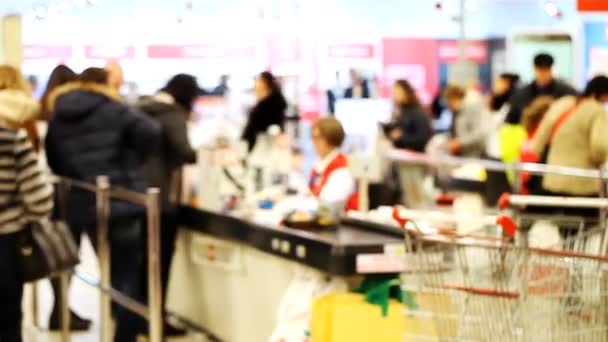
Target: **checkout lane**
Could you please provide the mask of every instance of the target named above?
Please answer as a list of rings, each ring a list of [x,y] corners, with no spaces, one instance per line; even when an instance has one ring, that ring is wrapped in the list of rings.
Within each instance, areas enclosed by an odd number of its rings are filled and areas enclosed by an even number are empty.
[[[357,260],[359,256],[383,254],[390,246],[403,246],[402,232],[396,228],[365,225],[357,221],[344,220],[336,224],[321,225],[321,221],[337,222],[344,208],[354,209],[357,198],[353,180],[343,155],[334,153],[344,140],[344,132],[335,119],[323,119],[321,126],[313,126],[312,135],[318,155],[323,157],[315,167],[311,181],[312,190],[301,191],[289,200],[289,186],[272,190],[275,173],[284,173],[279,164],[268,156],[282,156],[275,150],[281,146],[279,138],[261,139],[251,156],[261,149],[259,160],[249,157],[249,170],[239,170],[239,163],[215,164],[204,160],[219,160],[213,156],[226,159],[226,149],[216,153],[203,151],[199,163],[198,182],[197,191],[215,203],[203,200],[205,208],[190,205],[180,207],[180,232],[178,237],[168,298],[168,308],[209,329],[225,341],[283,341],[302,340],[309,332],[313,299],[324,293],[345,293],[359,282]],[[212,190],[213,179],[221,183],[222,178],[230,184],[236,179],[247,184],[238,196],[221,186]],[[303,229],[288,228],[286,222],[299,214],[308,215],[311,225]],[[347,185],[340,198],[336,197],[335,185]],[[272,165],[264,165],[265,178],[256,167],[263,161],[267,164],[269,159]],[[269,209],[260,204],[267,202],[275,203]],[[229,168],[234,176],[224,177]],[[314,201],[312,195],[320,199]]]

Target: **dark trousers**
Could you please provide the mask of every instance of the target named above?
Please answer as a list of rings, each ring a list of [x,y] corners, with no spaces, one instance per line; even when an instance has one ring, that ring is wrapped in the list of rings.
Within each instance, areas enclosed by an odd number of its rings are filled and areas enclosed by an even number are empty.
[[[16,234],[10,234],[6,235],[0,235],[0,342],[22,342],[21,331],[22,314],[21,305],[23,294],[23,284],[19,271],[16,247]]]
[[[110,251],[111,284],[112,288],[133,299],[145,304],[145,297],[143,291],[144,275],[142,271],[145,249],[145,245],[142,236],[143,220],[138,218],[126,218],[128,219],[112,220],[109,225],[109,234],[108,238]],[[138,334],[145,330],[146,324],[145,320],[137,315],[113,302],[112,310],[116,325],[115,342],[135,342]],[[97,231],[95,226],[70,225],[74,237],[79,245],[82,234],[86,233],[89,237],[95,250],[97,251]],[[56,291],[56,298],[60,297]]]

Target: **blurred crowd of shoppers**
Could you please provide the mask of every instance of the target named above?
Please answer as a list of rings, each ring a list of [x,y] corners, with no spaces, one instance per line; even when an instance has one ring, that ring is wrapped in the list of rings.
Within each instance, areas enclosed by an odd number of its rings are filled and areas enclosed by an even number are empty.
[[[51,216],[53,206],[52,187],[41,166],[45,157],[52,173],[93,184],[100,174],[108,176],[112,186],[140,192],[151,186],[161,189],[161,274],[163,294],[166,293],[178,222],[177,212],[180,184],[180,167],[196,161],[196,153],[188,139],[187,124],[197,98],[208,93],[200,88],[195,77],[187,74],[174,75],[157,93],[128,104],[119,92],[125,80],[119,64],[110,63],[104,68],[90,68],[78,73],[63,65],[54,68],[39,102],[34,100],[30,86],[17,69],[0,65],[0,161],[0,222],[0,301],[0,341],[20,341],[22,284],[16,258],[16,233],[29,221]],[[414,86],[407,80],[397,80],[392,87],[393,116],[382,127],[386,142],[396,148],[420,152],[439,152],[458,156],[495,159],[507,162],[522,161],[583,168],[597,168],[605,164],[608,151],[608,77],[600,76],[591,79],[581,94],[553,75],[553,56],[543,53],[534,57],[535,80],[520,88],[518,75],[504,72],[495,81],[487,99],[476,88],[447,83],[429,111],[424,107]],[[145,302],[145,216],[142,208],[119,200],[111,200],[109,241],[112,255],[112,287],[133,298]],[[343,194],[339,200],[347,208],[355,208],[354,197],[356,186],[349,172],[347,157],[338,150],[347,137],[342,125],[336,119],[323,119],[313,125],[311,137],[319,158],[311,179],[311,192],[319,197],[329,194]],[[249,112],[241,137],[253,152],[261,135],[273,130],[285,132],[287,103],[277,79],[269,72],[262,72],[255,79],[255,103]],[[598,196],[600,183],[596,180],[555,175],[533,176],[523,173],[520,180],[506,174],[509,183],[525,193],[567,196]],[[67,201],[70,210],[65,217],[77,242],[86,233],[96,248],[95,197],[90,193],[73,189]],[[396,195],[392,199],[414,208],[424,201],[422,182],[425,170],[419,167],[390,167],[390,175]],[[116,319],[115,341],[131,342],[147,328],[138,316],[115,305],[113,312]],[[351,70],[351,85],[343,93],[327,92],[331,114],[337,98],[363,99],[372,97],[375,90],[357,71]],[[445,109],[452,114],[450,130],[439,134],[432,129],[432,117]],[[52,279],[56,303],[48,323],[51,330],[59,329],[59,283]],[[88,330],[92,322],[71,311],[71,330]],[[229,91],[227,77],[223,77],[213,93],[222,97]],[[168,325],[164,329],[170,334],[184,333]],[[44,121],[49,129],[42,129],[35,121]]]
[[[177,171],[182,165],[195,162],[196,155],[188,140],[187,122],[194,103],[201,92],[194,77],[189,75],[176,75],[156,95],[144,98],[136,105],[128,105],[118,91],[124,82],[121,66],[111,63],[105,68],[89,68],[77,74],[65,65],[57,66],[51,73],[46,89],[39,102],[33,98],[30,87],[18,70],[9,66],[0,66],[0,148],[3,152],[2,174],[6,175],[0,185],[0,221],[0,268],[3,272],[0,282],[0,294],[3,304],[0,308],[0,341],[21,342],[21,304],[23,284],[17,263],[15,234],[29,221],[51,216],[53,205],[52,186],[42,167],[44,156],[52,173],[57,175],[91,183],[100,175],[108,176],[111,186],[139,192],[153,186],[161,189],[161,276],[163,289],[166,294],[170,264],[175,244],[177,195],[180,186]],[[123,201],[111,200],[108,240],[111,252],[111,279],[113,288],[138,301],[145,302],[145,213],[142,207]],[[66,220],[78,245],[84,233],[97,249],[95,195],[82,190],[72,189],[67,199]],[[145,322],[135,314],[115,304],[112,311],[116,322],[115,341],[132,342],[147,329]],[[60,294],[58,281],[53,279],[52,283],[55,296],[55,305],[49,321],[49,330],[58,330],[60,326],[59,304]],[[71,330],[88,330],[92,322],[71,311]],[[166,333],[170,335],[183,334],[179,329],[166,325]],[[49,130],[36,126],[36,121],[44,121]]]

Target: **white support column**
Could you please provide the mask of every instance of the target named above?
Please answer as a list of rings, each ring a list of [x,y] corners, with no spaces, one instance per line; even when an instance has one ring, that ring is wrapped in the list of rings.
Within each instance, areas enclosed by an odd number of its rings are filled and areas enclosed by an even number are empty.
[[[463,68],[467,62],[467,52],[466,23],[466,0],[459,0],[459,21],[458,19],[459,26],[459,38],[458,42],[459,46],[459,55],[458,62]]]
[[[22,29],[21,15],[8,15],[1,18],[0,33],[0,63],[5,64],[10,64],[20,68],[23,58]]]

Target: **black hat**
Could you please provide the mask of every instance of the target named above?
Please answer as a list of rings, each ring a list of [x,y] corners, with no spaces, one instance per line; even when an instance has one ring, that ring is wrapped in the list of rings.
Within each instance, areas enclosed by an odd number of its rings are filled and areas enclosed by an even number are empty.
[[[177,103],[181,105],[188,110],[191,110],[195,99],[199,96],[207,94],[204,90],[200,88],[195,77],[188,74],[179,74],[172,77],[167,84],[162,90],[163,91],[171,95]]]
[[[548,69],[552,68],[552,67],[554,63],[554,59],[550,54],[546,53],[540,53],[535,56],[534,61],[534,66],[538,68],[543,68]]]

